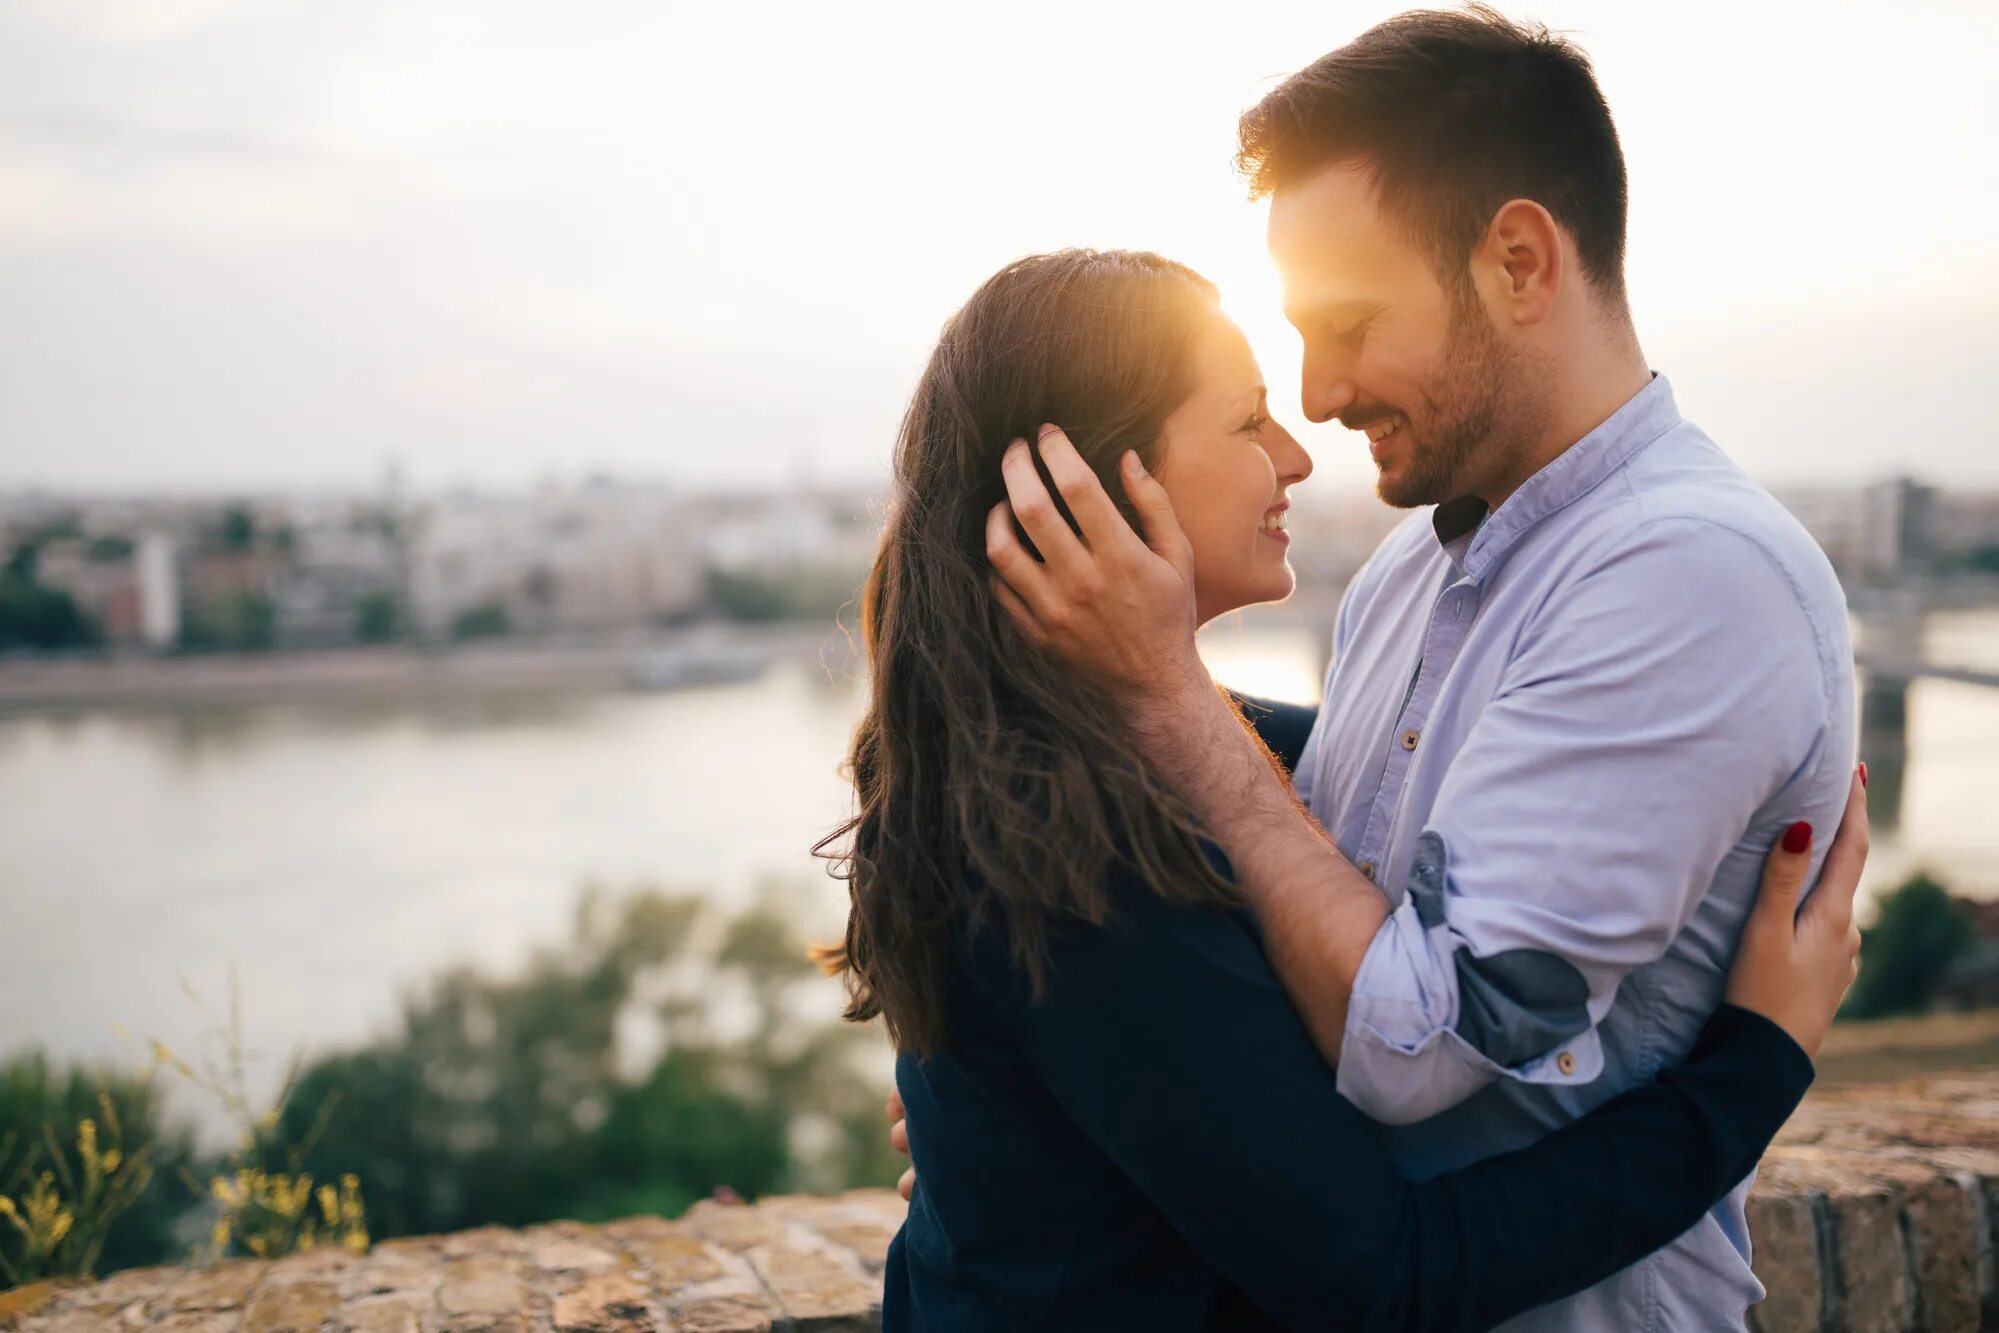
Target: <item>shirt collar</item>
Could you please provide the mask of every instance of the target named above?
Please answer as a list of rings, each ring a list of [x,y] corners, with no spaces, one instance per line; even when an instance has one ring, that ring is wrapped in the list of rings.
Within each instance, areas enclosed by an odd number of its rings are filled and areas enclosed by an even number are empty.
[[[1460,575],[1477,580],[1499,563],[1518,540],[1542,520],[1581,498],[1622,467],[1629,459],[1681,421],[1667,377],[1655,372],[1648,383],[1599,425],[1525,481],[1497,510],[1488,514],[1484,502],[1470,495],[1438,505],[1432,515],[1433,530],[1442,549]]]

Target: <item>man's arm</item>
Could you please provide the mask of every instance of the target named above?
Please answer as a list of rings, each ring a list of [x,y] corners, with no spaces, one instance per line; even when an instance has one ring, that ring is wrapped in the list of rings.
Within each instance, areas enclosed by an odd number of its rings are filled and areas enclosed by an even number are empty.
[[[1398,1125],[1429,1118],[1497,1079],[1583,1085],[1601,1074],[1602,1054],[1596,1030],[1629,972],[1661,957],[1693,917],[1726,857],[1739,857],[1744,891],[1780,825],[1802,817],[1828,827],[1838,808],[1828,783],[1819,804],[1769,812],[1769,829],[1750,829],[1751,817],[1788,789],[1805,802],[1814,764],[1843,775],[1851,756],[1823,756],[1829,696],[1811,626],[1791,582],[1749,538],[1705,521],[1673,518],[1625,532],[1527,626],[1497,692],[1452,761],[1417,844],[1404,900],[1376,936],[1353,984],[1340,1077],[1341,1090],[1377,1119]],[[1710,940],[1719,968],[1732,939]]]
[[[1342,1088],[1377,1116],[1405,1122],[1435,1113],[1497,1077],[1589,1079],[1600,1067],[1592,1033],[1625,973],[1658,955],[1682,925],[1751,811],[1790,775],[1769,766],[1798,761],[1824,713],[1810,631],[1790,585],[1746,539],[1707,524],[1661,524],[1576,589],[1521,658],[1441,792],[1410,901],[1390,920],[1381,894],[1340,855],[1274,774],[1193,653],[1185,544],[1161,488],[1127,462],[1125,481],[1153,545],[1140,545],[1064,438],[1047,435],[1042,454],[1088,545],[1061,523],[1021,445],[1005,462],[1012,508],[1045,557],[1038,563],[1017,544],[1000,506],[987,543],[1011,610],[1046,647],[1121,684],[1142,744],[1221,844],[1263,926],[1270,957],[1327,1060],[1338,1060],[1357,1034],[1365,1046],[1343,1071]],[[1349,1017],[1357,980],[1365,1013]]]

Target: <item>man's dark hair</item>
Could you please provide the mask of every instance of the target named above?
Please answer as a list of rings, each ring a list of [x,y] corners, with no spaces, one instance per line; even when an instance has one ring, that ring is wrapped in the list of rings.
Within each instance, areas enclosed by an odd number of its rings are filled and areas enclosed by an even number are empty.
[[[1612,118],[1584,51],[1541,25],[1517,23],[1477,3],[1459,11],[1417,10],[1391,17],[1287,79],[1240,119],[1237,165],[1250,182],[1252,198],[1261,198],[1340,162],[1364,162],[1373,175],[1384,209],[1422,243],[1448,287],[1462,287],[1465,262],[1501,205],[1514,197],[1537,201],[1573,236],[1585,274],[1608,296],[1622,297],[1627,200],[1626,168]]]

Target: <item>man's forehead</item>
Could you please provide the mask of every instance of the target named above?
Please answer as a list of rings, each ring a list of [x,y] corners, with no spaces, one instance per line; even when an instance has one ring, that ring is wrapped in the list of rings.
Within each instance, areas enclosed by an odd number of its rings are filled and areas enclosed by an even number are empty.
[[[1365,243],[1383,230],[1374,175],[1363,161],[1349,161],[1334,164],[1272,193],[1266,235],[1274,255],[1294,250],[1318,250]]]
[[[1339,163],[1272,194],[1266,237],[1269,252],[1280,270],[1287,306],[1308,307],[1368,299],[1383,282],[1406,274],[1415,256],[1380,208],[1372,173],[1361,163]]]

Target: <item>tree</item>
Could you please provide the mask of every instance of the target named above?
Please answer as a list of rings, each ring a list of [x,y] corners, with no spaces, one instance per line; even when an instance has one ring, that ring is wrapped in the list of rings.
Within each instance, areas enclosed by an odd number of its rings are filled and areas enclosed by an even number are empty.
[[[482,1224],[519,1225],[560,1217],[601,1220],[643,1211],[672,1215],[724,1184],[749,1197],[776,1189],[825,1188],[891,1180],[897,1172],[879,1117],[883,1089],[853,1066],[859,1046],[879,1039],[869,1030],[800,1017],[801,988],[826,986],[772,903],[725,924],[702,899],[646,891],[621,900],[594,889],[581,899],[569,941],[539,950],[519,974],[499,978],[455,967],[407,1002],[395,1037],[322,1059],[301,1074],[294,1105],[309,1109],[334,1092],[339,1100],[305,1169],[357,1173],[374,1236],[446,1231]],[[649,1067],[623,1068],[619,1032],[649,1027],[661,1046]],[[829,1130],[816,1154],[796,1150],[796,1131],[811,1122]],[[304,1126],[287,1123],[280,1136],[294,1139]]]
[[[489,602],[466,610],[454,620],[452,632],[453,638],[460,641],[475,638],[503,636],[511,632],[511,622],[505,607],[497,603]]]
[[[254,517],[247,507],[240,505],[231,505],[223,512],[218,531],[219,545],[223,550],[236,553],[247,552],[255,548],[256,528]]]
[[[363,597],[357,605],[355,634],[358,640],[365,643],[385,643],[401,638],[401,608],[395,597],[386,593],[374,593]]]
[[[1972,923],[1940,883],[1920,872],[1881,900],[1875,925],[1862,931],[1861,971],[1842,1009],[1844,1016],[1865,1019],[1927,1010],[1946,969],[1975,943]]]

